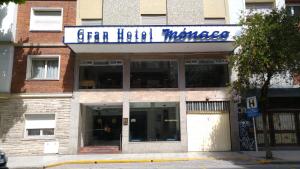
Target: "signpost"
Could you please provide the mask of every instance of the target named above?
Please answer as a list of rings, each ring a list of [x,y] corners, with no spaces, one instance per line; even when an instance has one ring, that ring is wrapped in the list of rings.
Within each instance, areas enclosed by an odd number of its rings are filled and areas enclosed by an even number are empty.
[[[256,130],[255,117],[260,115],[258,108],[257,100],[255,96],[251,97],[249,97],[246,99],[247,107],[246,113],[248,117],[252,117],[253,125],[254,129],[254,133],[255,145],[256,151],[258,151],[257,140]]]

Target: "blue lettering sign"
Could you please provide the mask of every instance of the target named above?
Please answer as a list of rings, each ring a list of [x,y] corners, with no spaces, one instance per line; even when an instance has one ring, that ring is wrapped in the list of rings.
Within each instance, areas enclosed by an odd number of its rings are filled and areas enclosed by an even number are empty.
[[[230,36],[230,31],[210,30],[200,30],[202,31],[196,29],[188,30],[188,27],[184,27],[180,30],[177,29],[172,31],[172,27],[166,27],[162,28],[158,31],[159,28],[151,28],[153,27],[138,29],[139,28],[133,29],[127,29],[127,27],[121,28],[119,27],[115,29],[114,28],[113,33],[110,33],[112,30],[99,29],[99,28],[91,30],[91,29],[80,28],[77,32],[77,43],[103,43],[116,42],[121,43],[125,42],[130,43],[136,42],[134,43],[153,42],[151,41],[158,42],[189,42],[222,41],[226,41]],[[115,35],[112,41],[109,41],[110,34],[113,34]],[[154,33],[163,32],[160,34],[153,34],[153,30],[155,30]]]
[[[77,33],[77,38],[78,42],[82,43],[83,41],[84,43],[84,29],[79,29]]]
[[[103,32],[103,42],[108,42],[109,38],[108,37],[108,32]]]
[[[123,42],[124,33],[124,29],[118,29],[118,42]]]
[[[95,42],[98,43],[100,38],[99,32],[95,32],[94,39]]]
[[[180,32],[174,31],[170,29],[164,29],[163,28],[162,33],[164,36],[164,41],[167,42],[167,41],[170,42],[172,41],[177,42],[183,42],[187,40],[200,41],[204,41],[217,40],[222,41],[226,40],[229,36],[229,33],[231,32],[225,31],[221,32],[221,33],[218,31],[214,31],[211,33],[207,31],[203,31],[199,33],[197,32],[199,31],[192,31],[186,32],[186,28],[185,28]]]

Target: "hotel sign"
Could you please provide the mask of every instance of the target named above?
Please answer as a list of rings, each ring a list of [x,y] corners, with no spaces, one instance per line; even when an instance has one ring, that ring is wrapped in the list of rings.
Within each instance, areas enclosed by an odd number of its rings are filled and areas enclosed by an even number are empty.
[[[195,25],[193,26],[74,26],[76,27],[69,26],[65,27],[64,42],[66,44],[109,44],[136,43],[140,44],[145,43],[192,43],[215,42],[221,42],[234,41],[234,36],[238,35],[241,27],[234,25]]]

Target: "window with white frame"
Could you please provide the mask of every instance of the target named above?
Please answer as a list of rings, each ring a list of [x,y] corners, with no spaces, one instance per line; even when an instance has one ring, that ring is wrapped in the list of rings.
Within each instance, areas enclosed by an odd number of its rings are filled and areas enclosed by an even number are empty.
[[[30,26],[30,30],[33,31],[62,31],[63,15],[63,9],[61,8],[33,8],[31,9]]]
[[[26,114],[25,117],[25,136],[29,137],[46,136],[54,136],[54,131],[56,123],[55,118],[55,114]]]
[[[59,80],[59,56],[29,56],[28,59],[27,75],[27,79],[36,80]]]
[[[262,2],[256,3],[257,2],[253,3],[255,2],[251,3],[253,2],[249,3],[246,3],[246,12],[249,13],[252,11],[253,12],[263,13],[267,13],[271,12],[274,7],[274,3],[270,2],[264,2],[260,3]]]

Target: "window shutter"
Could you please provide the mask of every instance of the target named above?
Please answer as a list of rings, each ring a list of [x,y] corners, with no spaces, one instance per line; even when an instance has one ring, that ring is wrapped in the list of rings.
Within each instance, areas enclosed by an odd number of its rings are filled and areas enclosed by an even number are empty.
[[[166,13],[166,0],[141,0],[140,3],[140,5],[141,15],[145,15],[149,14],[153,15],[157,14],[155,15],[165,15]]]
[[[79,3],[79,17],[82,19],[102,19],[103,11],[102,13],[103,5],[103,0],[80,0]]]
[[[25,117],[26,121],[25,122],[26,129],[40,129],[51,128],[55,128],[55,115],[53,114],[29,114],[25,115]]]
[[[226,16],[226,9],[225,0],[205,0],[203,1],[204,9],[204,18],[225,18]]]

